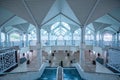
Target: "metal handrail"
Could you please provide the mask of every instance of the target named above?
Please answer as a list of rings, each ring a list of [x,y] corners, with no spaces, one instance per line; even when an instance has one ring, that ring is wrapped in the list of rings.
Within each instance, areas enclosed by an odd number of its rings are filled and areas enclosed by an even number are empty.
[[[63,77],[63,68],[61,66],[57,67],[57,69],[56,80],[64,80]]]

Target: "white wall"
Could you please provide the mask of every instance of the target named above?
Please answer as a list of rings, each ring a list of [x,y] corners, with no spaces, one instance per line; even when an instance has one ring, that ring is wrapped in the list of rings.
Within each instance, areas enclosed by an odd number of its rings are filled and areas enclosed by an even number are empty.
[[[108,52],[108,63],[111,64],[120,64],[120,51],[111,49],[109,49]]]
[[[94,50],[97,54],[98,53],[102,54],[103,52],[101,47],[93,47],[93,52]]]

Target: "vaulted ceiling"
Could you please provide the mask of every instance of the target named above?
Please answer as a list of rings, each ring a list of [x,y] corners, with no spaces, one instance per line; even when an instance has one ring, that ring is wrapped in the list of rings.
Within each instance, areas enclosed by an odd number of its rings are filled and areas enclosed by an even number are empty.
[[[105,30],[109,30],[114,32],[115,33],[119,31],[120,31],[120,0],[0,0],[0,29],[1,27],[2,31],[7,32],[11,30],[13,29],[11,28],[15,28],[23,32],[31,30],[30,24],[34,25],[36,27],[43,28],[47,30],[47,31],[50,30],[51,25],[57,22],[64,22],[68,23],[73,31],[77,30],[80,27],[86,27],[88,26],[93,28],[95,30],[93,31]],[[4,28],[5,27],[7,28]]]

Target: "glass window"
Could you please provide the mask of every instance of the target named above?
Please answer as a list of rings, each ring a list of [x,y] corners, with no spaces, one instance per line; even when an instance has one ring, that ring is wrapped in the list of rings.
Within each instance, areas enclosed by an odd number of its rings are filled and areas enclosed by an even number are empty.
[[[108,33],[105,33],[104,36],[104,41],[112,41],[112,34]]]
[[[35,28],[31,31],[30,32],[30,40],[37,40],[36,33],[36,29]]]
[[[80,29],[79,29],[75,31],[74,34],[80,35],[81,33]]]
[[[57,22],[51,26],[52,34],[54,33],[54,34],[58,36],[59,35],[64,36],[66,33],[67,35],[67,33],[70,29],[70,27],[67,23],[63,22]]]
[[[55,33],[59,31],[61,29],[59,28],[58,28],[54,30]]]
[[[20,35],[17,33],[11,33],[10,36],[10,41],[20,41]]]
[[[85,36],[85,40],[94,40],[94,35],[92,34],[86,34]]]
[[[1,42],[4,42],[5,40],[5,34],[1,32]]]
[[[59,40],[64,40],[63,36],[62,35],[58,36],[57,40],[58,39]]]
[[[61,22],[62,24],[66,29],[70,30],[70,26],[66,23],[65,22]]]
[[[75,31],[74,34],[73,39],[76,40],[80,40],[81,38],[80,39],[81,35],[81,29],[79,29]]]
[[[58,27],[58,26],[60,23],[61,22],[57,22],[51,26],[51,30],[53,30]]]
[[[60,28],[65,32],[66,32],[68,31],[64,28]]]
[[[60,31],[57,31],[56,34],[57,36],[60,35]]]
[[[47,31],[43,29],[41,29],[41,34],[44,35],[48,35]]]

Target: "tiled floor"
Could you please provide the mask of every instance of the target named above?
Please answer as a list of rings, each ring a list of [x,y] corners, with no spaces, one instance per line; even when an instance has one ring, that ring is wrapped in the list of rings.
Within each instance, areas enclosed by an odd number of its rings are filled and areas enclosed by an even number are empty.
[[[18,67],[11,71],[12,72],[21,72],[30,71],[34,71],[39,70],[40,66],[39,68],[37,58],[37,53],[35,51],[31,54],[32,53],[29,54],[30,60],[30,64],[27,64],[27,61],[22,64],[19,64]]]
[[[99,64],[95,65],[92,64],[92,60],[94,59],[92,55],[91,57],[88,51],[85,51],[85,60],[84,71],[89,72],[98,72],[107,73],[111,73],[113,72],[109,70],[103,66]],[[41,67],[38,67],[37,54],[35,50],[33,53],[29,55],[30,59],[30,64],[26,64],[26,62],[22,64],[18,64],[20,65],[11,72],[18,72],[31,71],[37,70]],[[68,60],[68,62],[69,62],[69,61]],[[67,64],[67,63],[66,62],[66,64]]]
[[[95,60],[96,57],[94,55],[90,54],[89,55],[89,51],[85,51],[85,62],[84,71],[89,72],[93,72],[106,73],[114,73],[108,69],[103,65],[102,65],[99,63],[97,61],[95,66],[92,62],[94,60]]]

